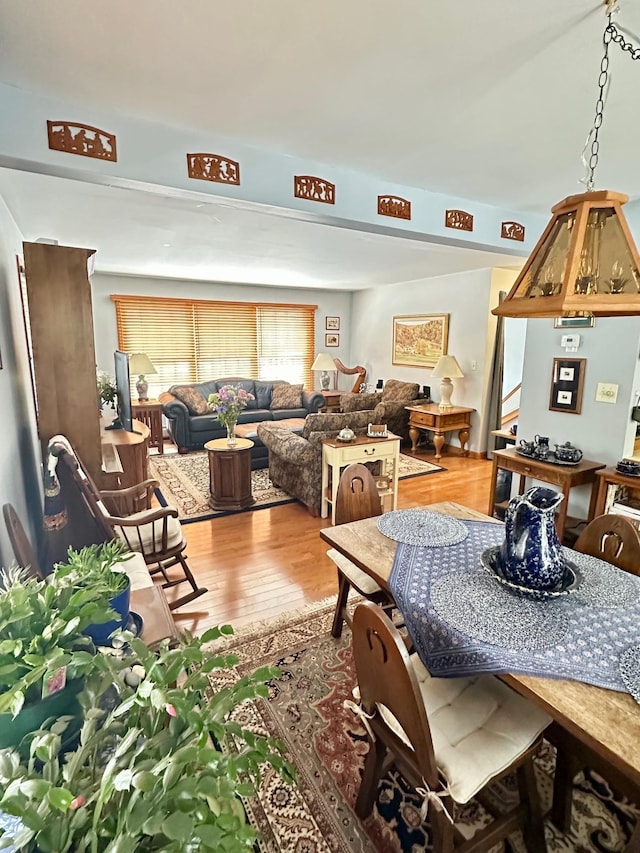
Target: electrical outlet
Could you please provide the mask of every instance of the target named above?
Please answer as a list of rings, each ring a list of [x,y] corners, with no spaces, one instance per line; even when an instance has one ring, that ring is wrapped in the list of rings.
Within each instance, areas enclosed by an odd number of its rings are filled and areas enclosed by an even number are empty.
[[[477,369],[477,362],[476,360],[472,360],[470,363],[471,370],[474,371]]]
[[[618,384],[606,383],[598,383],[597,386],[595,399],[597,402],[616,403],[619,386]]]

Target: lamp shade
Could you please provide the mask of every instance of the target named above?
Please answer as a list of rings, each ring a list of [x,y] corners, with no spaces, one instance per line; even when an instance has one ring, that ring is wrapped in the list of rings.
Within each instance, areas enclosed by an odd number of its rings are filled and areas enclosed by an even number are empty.
[[[512,317],[549,317],[585,315],[602,316],[640,315],[640,259],[621,207],[629,198],[623,194],[604,190],[588,192],[568,197],[552,208],[553,216],[506,298],[491,312],[496,315]]]
[[[153,364],[146,353],[132,353],[129,358],[130,373],[141,375],[157,374],[157,371]]]
[[[337,369],[333,358],[328,353],[319,353],[316,357],[311,367],[311,370],[328,371],[334,371]]]
[[[451,378],[463,378],[464,375],[456,359],[453,355],[442,355],[439,359],[433,370],[433,377],[438,378],[442,378],[446,377]]]

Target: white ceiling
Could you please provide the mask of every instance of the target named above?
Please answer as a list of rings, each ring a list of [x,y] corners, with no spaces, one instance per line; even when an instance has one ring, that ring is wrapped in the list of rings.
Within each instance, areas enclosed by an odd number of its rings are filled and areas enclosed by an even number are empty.
[[[340,165],[402,183],[518,209],[547,212],[555,201],[582,189],[580,155],[593,118],[605,15],[600,0],[452,0],[327,0],[315,4],[293,0],[180,0],[113,0],[102,5],[79,0],[0,0],[0,82],[81,102],[97,102],[114,111],[212,132],[276,151]],[[352,288],[504,263],[505,258],[290,220],[229,205],[195,208],[191,202],[4,171],[0,176],[0,191],[29,240],[40,235],[99,248],[98,268],[118,272]],[[596,185],[640,196],[640,170],[636,167],[639,120],[640,63],[611,46],[612,83],[606,107]],[[622,0],[616,22],[632,33],[640,30],[640,4]]]

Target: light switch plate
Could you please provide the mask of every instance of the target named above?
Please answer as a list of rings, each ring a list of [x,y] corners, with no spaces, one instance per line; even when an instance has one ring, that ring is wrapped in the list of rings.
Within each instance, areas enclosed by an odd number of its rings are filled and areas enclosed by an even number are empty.
[[[598,383],[597,386],[595,398],[597,402],[616,403],[619,386],[618,384],[606,383]]]

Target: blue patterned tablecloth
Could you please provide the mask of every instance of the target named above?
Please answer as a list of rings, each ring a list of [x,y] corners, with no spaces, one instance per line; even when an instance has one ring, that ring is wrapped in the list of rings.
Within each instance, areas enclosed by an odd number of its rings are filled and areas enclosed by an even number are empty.
[[[622,655],[629,647],[640,645],[640,579],[596,558],[564,548],[565,556],[577,566],[578,584],[574,592],[555,598],[536,600],[518,594],[507,588],[481,566],[480,555],[487,548],[501,544],[504,539],[504,527],[495,523],[467,521],[469,536],[457,544],[440,547],[420,547],[400,543],[397,548],[389,584],[420,657],[433,676],[464,676],[480,672],[503,673],[507,672],[562,679],[572,679],[620,691],[626,690],[619,668]]]

